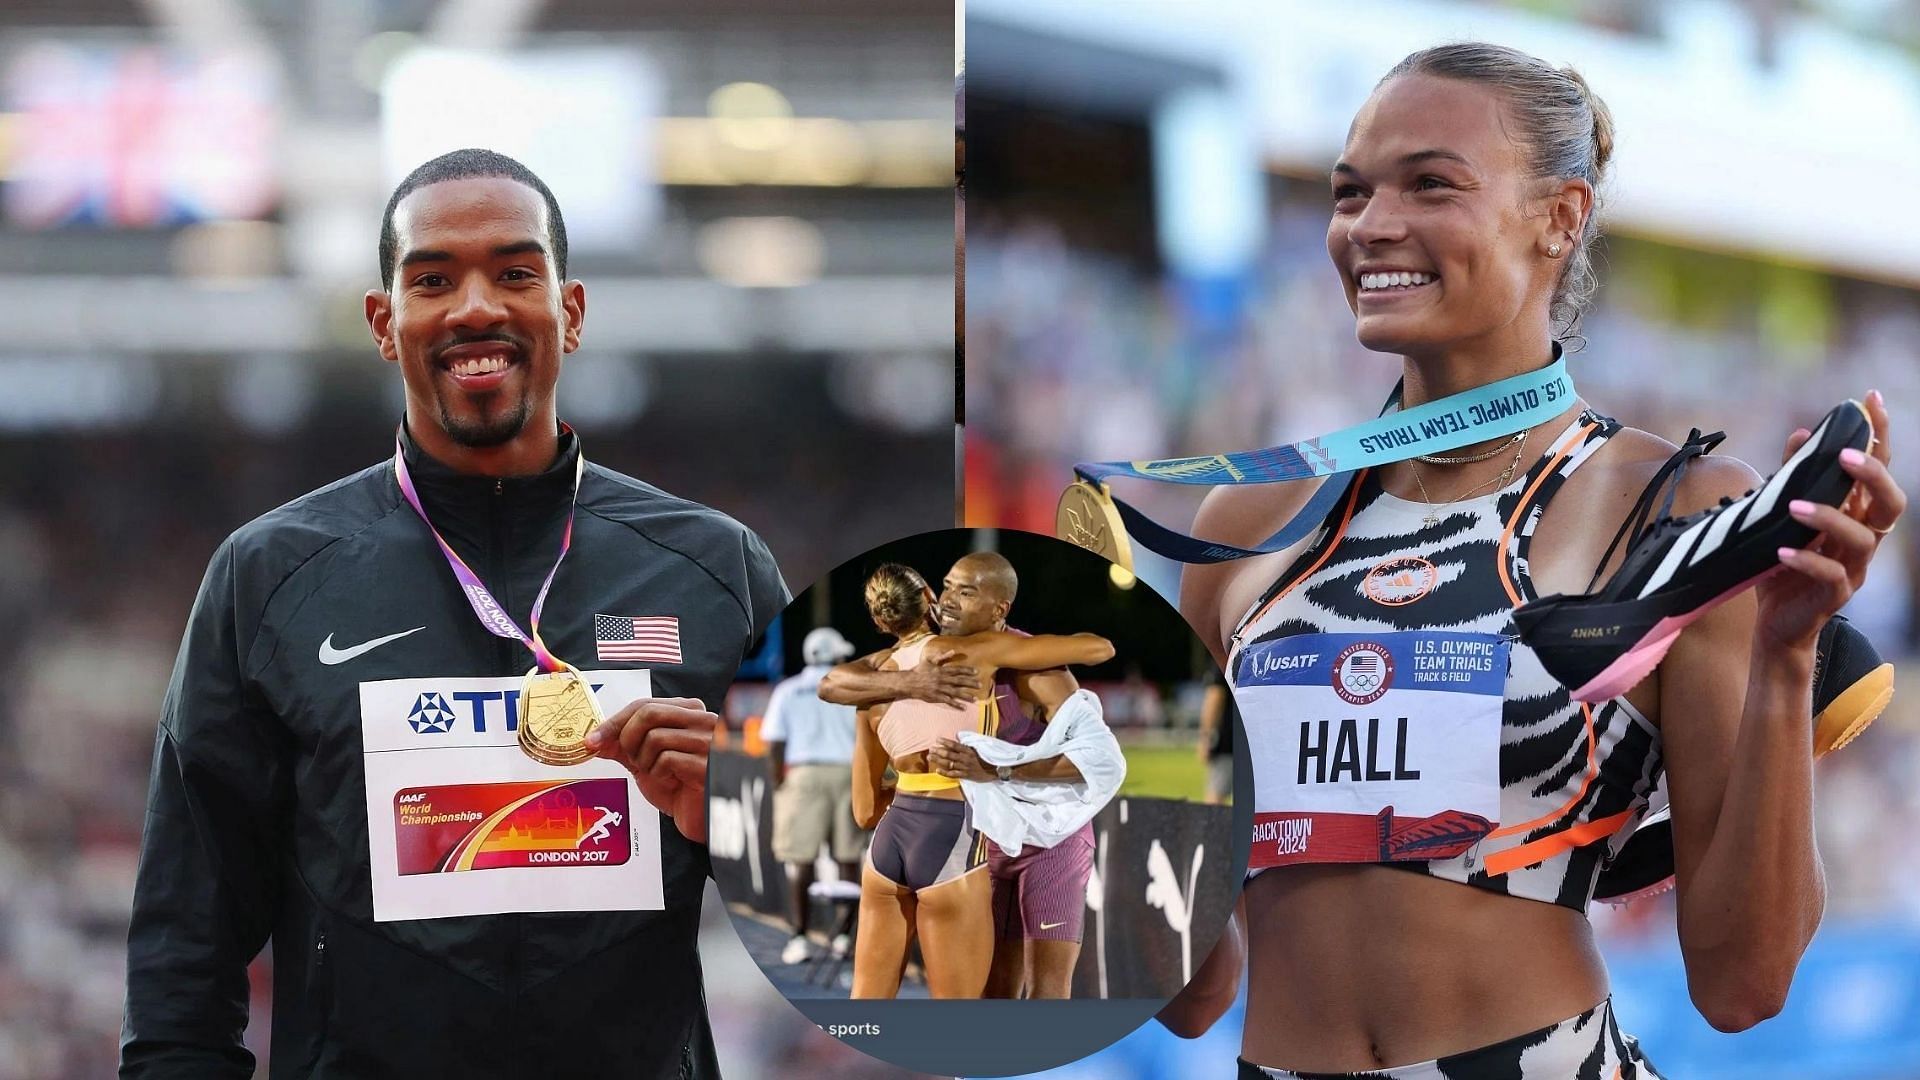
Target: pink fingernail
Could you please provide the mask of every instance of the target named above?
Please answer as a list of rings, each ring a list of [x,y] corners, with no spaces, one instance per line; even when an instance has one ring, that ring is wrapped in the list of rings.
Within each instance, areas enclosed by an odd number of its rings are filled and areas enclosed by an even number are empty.
[[[1856,466],[1863,464],[1867,456],[1859,449],[1849,448],[1842,451],[1839,456],[1844,464]]]
[[[585,739],[586,743],[589,747],[598,748],[600,744],[605,740],[600,728],[596,727],[589,731]]]
[[[1796,516],[1808,516],[1814,511],[1814,504],[1806,500],[1792,500],[1789,504],[1790,513]]]
[[[1877,389],[1871,389],[1868,395],[1869,401],[1875,404],[1884,406],[1885,400],[1881,392]]]
[[[1781,561],[1786,562],[1790,562],[1799,553],[1798,549],[1783,546],[1779,548],[1777,554]]]

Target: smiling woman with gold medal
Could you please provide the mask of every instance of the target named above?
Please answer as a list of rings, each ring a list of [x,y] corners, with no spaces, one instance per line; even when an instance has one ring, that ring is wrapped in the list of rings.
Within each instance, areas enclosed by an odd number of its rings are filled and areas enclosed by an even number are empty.
[[[1608,110],[1577,74],[1505,48],[1460,43],[1413,54],[1387,74],[1354,120],[1332,179],[1327,247],[1367,349],[1401,358],[1402,386],[1386,415],[1355,428],[1273,450],[1167,462],[1081,465],[1082,485],[1062,506],[1062,532],[1117,532],[1188,562],[1181,606],[1233,680],[1254,764],[1254,838],[1238,926],[1161,1018],[1180,1034],[1202,1031],[1233,1001],[1243,950],[1249,979],[1241,1077],[1544,1078],[1657,1076],[1634,1040],[1620,1032],[1585,909],[1603,872],[1662,793],[1670,794],[1671,866],[1677,882],[1679,938],[1695,1005],[1714,1026],[1735,1032],[1775,1014],[1822,913],[1824,888],[1812,832],[1812,758],[1872,718],[1859,712],[1817,742],[1811,713],[1816,647],[1906,504],[1887,472],[1886,408],[1876,392],[1789,438],[1785,464],[1765,483],[1742,462],[1705,456],[1714,436],[1675,445],[1610,419],[1576,394],[1560,350],[1593,283],[1594,208],[1615,141]],[[1107,498],[1114,476],[1216,484],[1186,538]],[[1242,486],[1314,476],[1324,483]]]

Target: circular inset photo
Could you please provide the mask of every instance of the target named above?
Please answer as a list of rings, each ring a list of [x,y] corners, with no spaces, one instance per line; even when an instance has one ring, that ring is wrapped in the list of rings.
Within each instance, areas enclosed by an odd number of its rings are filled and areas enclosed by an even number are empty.
[[[842,564],[800,595],[776,621],[728,694],[728,737],[710,756],[709,834],[714,876],[742,942],[776,988],[825,1030],[878,1057],[923,1072],[985,1076],[1041,1071],[1080,1058],[1129,1033],[1184,986],[1222,931],[1247,866],[1248,799],[1235,806],[1237,720],[1219,670],[1183,618],[1164,598],[1096,555],[1050,537],[1006,530],[952,529],[897,540]]]

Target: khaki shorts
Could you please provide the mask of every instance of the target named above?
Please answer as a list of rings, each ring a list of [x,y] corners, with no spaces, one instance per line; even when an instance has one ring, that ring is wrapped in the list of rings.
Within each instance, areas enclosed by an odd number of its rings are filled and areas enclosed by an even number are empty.
[[[856,826],[851,807],[851,769],[849,765],[805,764],[787,769],[786,778],[774,795],[774,824],[772,846],[775,857],[785,863],[813,863],[823,846],[831,842],[832,859],[841,863],[860,860],[866,844],[865,834]]]
[[[1208,758],[1206,789],[1207,796],[1215,801],[1229,803],[1233,802],[1233,784],[1234,758],[1230,755],[1217,755]]]

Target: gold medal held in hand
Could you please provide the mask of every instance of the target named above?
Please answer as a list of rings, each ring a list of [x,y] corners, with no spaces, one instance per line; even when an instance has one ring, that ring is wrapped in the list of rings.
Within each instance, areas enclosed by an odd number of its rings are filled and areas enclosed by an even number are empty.
[[[1130,542],[1117,510],[1106,492],[1104,484],[1096,486],[1084,480],[1077,480],[1062,493],[1056,512],[1056,536],[1098,554],[1130,571],[1132,567]]]
[[[595,756],[585,741],[588,734],[603,718],[602,710],[581,672],[569,665],[558,671],[542,673],[537,666],[528,672],[521,691],[518,740],[523,751],[533,759],[552,766],[568,766],[578,764]]]

